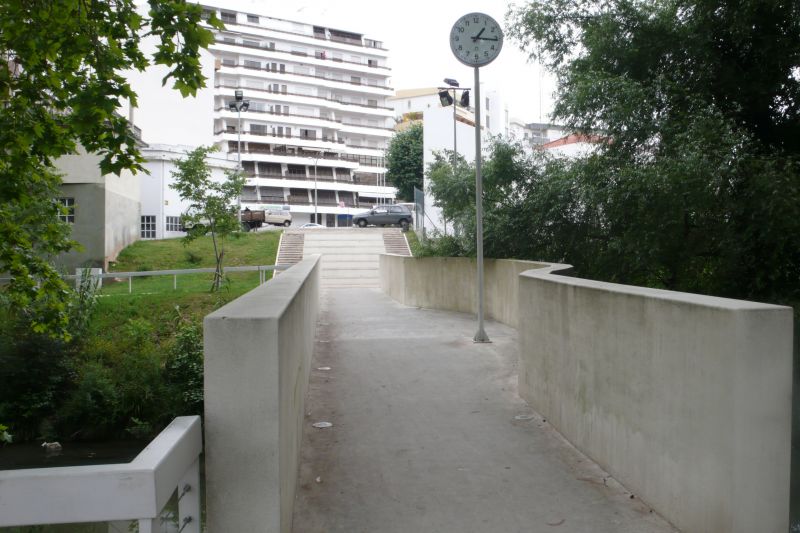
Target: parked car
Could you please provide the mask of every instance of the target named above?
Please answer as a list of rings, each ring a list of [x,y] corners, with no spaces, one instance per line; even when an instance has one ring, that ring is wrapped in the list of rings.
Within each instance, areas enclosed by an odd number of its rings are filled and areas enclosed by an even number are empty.
[[[311,223],[306,223],[300,226],[300,229],[307,229],[323,228],[327,227],[317,223],[313,223],[309,222]]]
[[[377,206],[371,210],[357,214],[353,216],[353,224],[363,228],[369,225],[383,226],[390,225],[399,225],[405,232],[411,224],[413,219],[412,214],[408,207],[401,205],[386,205],[384,206]]]
[[[281,225],[287,227],[291,226],[292,218],[292,214],[287,210],[267,210],[265,218],[265,223],[274,225],[279,226]]]

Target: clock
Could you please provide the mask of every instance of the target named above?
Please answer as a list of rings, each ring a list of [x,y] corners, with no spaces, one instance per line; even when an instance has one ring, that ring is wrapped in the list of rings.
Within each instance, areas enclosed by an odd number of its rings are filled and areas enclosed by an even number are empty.
[[[460,17],[453,26],[450,35],[450,45],[453,53],[459,61],[468,66],[478,67],[487,65],[497,57],[503,45],[503,33],[498,23],[491,17],[485,14],[475,12]]]

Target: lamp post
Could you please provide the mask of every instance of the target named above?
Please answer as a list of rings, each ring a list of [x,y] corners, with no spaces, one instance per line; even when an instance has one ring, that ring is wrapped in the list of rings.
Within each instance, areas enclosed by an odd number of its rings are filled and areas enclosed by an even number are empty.
[[[243,90],[236,89],[235,92],[235,100],[229,102],[228,104],[231,111],[236,111],[238,116],[237,131],[238,138],[237,143],[237,152],[238,158],[237,169],[237,173],[242,173],[241,148],[241,111],[247,111],[249,107],[249,100],[243,100]],[[238,219],[241,226],[241,193],[238,200]],[[260,202],[260,193],[257,181],[256,183],[256,189],[258,198]]]
[[[314,219],[313,223],[318,223],[318,212],[317,214],[318,206],[318,199],[317,190],[318,192],[317,183],[317,165],[321,152],[318,152],[314,160]]]
[[[439,87],[439,94],[441,105],[445,107],[451,104],[453,105],[453,147],[452,166],[454,174],[456,169],[457,159],[457,91],[461,89],[462,93],[459,103],[464,108],[469,108],[469,88],[460,88],[460,84],[457,80],[450,78],[445,78],[443,81],[450,87]],[[445,234],[447,233],[446,226],[446,214],[443,213],[444,230]],[[454,91],[452,97],[450,95],[450,90]]]

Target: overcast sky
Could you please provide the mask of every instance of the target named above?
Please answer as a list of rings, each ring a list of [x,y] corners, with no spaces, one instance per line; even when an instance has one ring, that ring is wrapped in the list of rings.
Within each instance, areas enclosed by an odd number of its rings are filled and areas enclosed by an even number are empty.
[[[397,90],[441,85],[444,77],[456,78],[462,86],[473,86],[473,69],[460,64],[453,56],[449,46],[449,34],[453,24],[460,16],[475,11],[487,13],[504,26],[508,0],[465,0],[445,2],[426,0],[286,0],[281,2],[261,0],[200,0],[200,3],[223,6],[240,11],[271,16],[362,33],[371,38],[384,42],[384,47],[389,49],[392,72],[391,85]],[[510,40],[506,40],[502,52],[494,62],[481,69],[481,81],[491,89],[500,90],[508,106],[510,115],[528,122],[547,121],[547,115],[552,108],[553,79],[536,64],[529,63],[526,56]]]

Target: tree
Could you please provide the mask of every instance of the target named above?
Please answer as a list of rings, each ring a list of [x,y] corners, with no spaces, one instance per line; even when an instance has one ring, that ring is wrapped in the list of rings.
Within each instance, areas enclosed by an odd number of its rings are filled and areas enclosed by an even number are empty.
[[[387,154],[387,161],[388,165],[387,178],[398,190],[398,196],[408,201],[414,201],[414,188],[423,189],[423,127],[421,123],[414,123],[405,130],[395,133],[390,142]]]
[[[171,173],[176,182],[171,185],[189,205],[188,210],[184,217],[184,224],[188,227],[187,234],[183,239],[185,244],[209,233],[212,239],[216,267],[212,291],[219,290],[223,275],[224,244],[226,237],[239,229],[238,217],[232,206],[241,194],[245,179],[244,175],[238,172],[229,173],[225,181],[219,182],[212,179],[210,169],[206,161],[207,155],[217,149],[213,147],[205,147],[201,146],[188,153],[186,158],[176,163],[177,169]]]
[[[134,0],[31,0],[23,2],[8,1],[0,3],[0,143],[4,152],[0,162],[0,271],[10,274],[12,281],[4,288],[12,308],[24,313],[36,308],[33,328],[68,338],[67,287],[51,264],[50,258],[73,247],[68,228],[58,220],[59,208],[56,202],[60,180],[53,163],[60,156],[75,153],[77,144],[102,156],[101,172],[118,174],[123,170],[142,171],[142,160],[127,120],[116,112],[124,99],[135,105],[137,96],[120,72],[131,69],[142,71],[152,63],[172,67],[162,83],[172,80],[172,86],[186,96],[205,84],[199,62],[200,50],[214,41],[211,31],[200,26],[202,7],[182,0],[149,0],[149,18],[137,13]],[[158,45],[150,59],[139,48],[143,35],[156,36]],[[221,22],[212,15],[207,23],[221,29]]]
[[[519,185],[526,193],[517,206],[518,223],[533,233],[547,232],[554,241],[539,250],[562,255],[539,258],[571,261],[584,276],[727,296],[783,301],[800,298],[800,4],[793,2],[698,0],[637,1],[537,0],[508,14],[511,36],[557,75],[559,87],[553,117],[579,132],[600,134],[607,138],[594,155],[533,173],[533,179]]]

